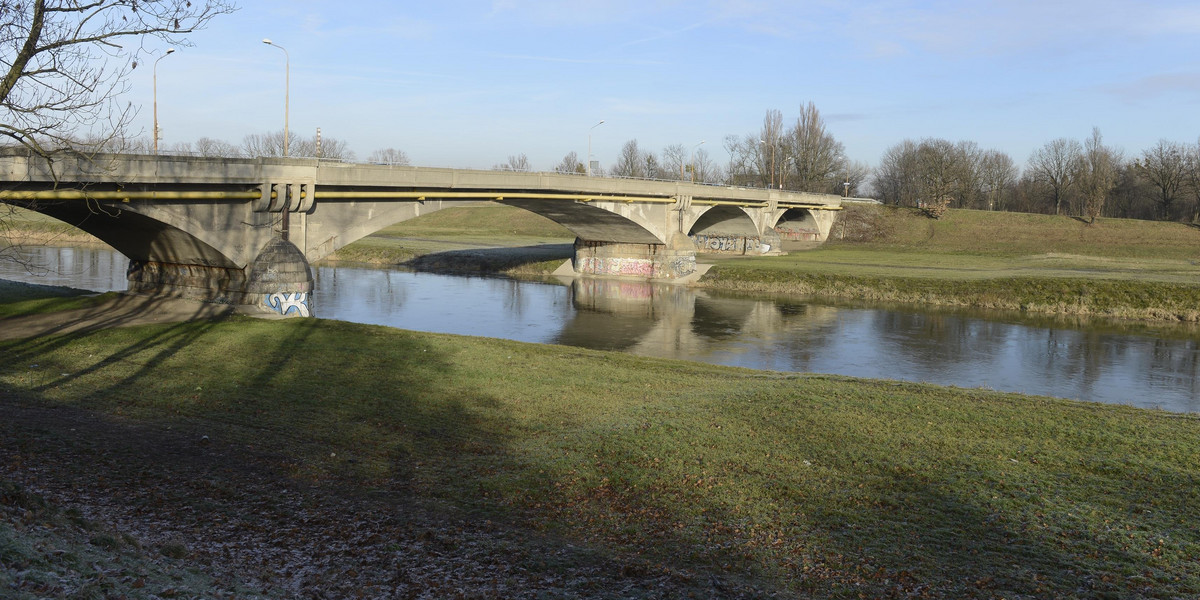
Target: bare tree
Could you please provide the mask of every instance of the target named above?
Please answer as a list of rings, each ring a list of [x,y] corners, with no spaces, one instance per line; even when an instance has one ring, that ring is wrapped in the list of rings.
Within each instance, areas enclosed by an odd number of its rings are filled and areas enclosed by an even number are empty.
[[[1187,150],[1182,144],[1161,139],[1154,147],[1144,150],[1141,159],[1135,163],[1137,170],[1155,189],[1160,219],[1170,219],[1174,203],[1186,179],[1187,157]]]
[[[283,129],[261,134],[249,134],[243,138],[241,153],[247,157],[284,157],[284,146],[286,141],[288,148],[287,156],[295,158],[319,158],[345,160],[354,160],[355,154],[345,141],[329,136],[321,135],[318,152],[317,136],[307,137],[297,136],[293,134],[285,138]]]
[[[252,158],[259,157],[282,157],[284,153],[284,134],[282,130],[260,134],[248,134],[243,139],[241,151],[244,156]],[[305,156],[301,140],[289,140],[292,150],[289,154],[293,156]]]
[[[1028,169],[1035,180],[1047,186],[1050,192],[1056,215],[1062,214],[1062,206],[1075,182],[1082,156],[1082,147],[1077,141],[1064,138],[1059,138],[1048,143],[1034,152],[1029,159]]]
[[[792,182],[787,188],[804,191],[819,192],[828,192],[838,187],[840,183],[838,174],[845,171],[844,146],[838,142],[826,131],[824,122],[814,104],[810,102],[801,108],[800,116],[781,142],[787,161],[787,170],[780,166],[781,174],[790,172]]]
[[[30,0],[26,2],[0,2],[0,68],[5,73],[0,83],[0,133],[48,159],[57,149],[79,149],[123,135],[136,111],[131,106],[118,106],[116,97],[128,89],[127,76],[146,52],[141,39],[154,36],[174,45],[189,46],[185,35],[205,26],[212,18],[235,10],[226,0],[93,0],[86,2],[71,0]]]
[[[730,185],[737,185],[743,182],[749,174],[749,169],[746,159],[747,154],[744,150],[742,144],[742,139],[737,135],[733,134],[729,134],[724,137],[723,146],[729,154],[729,161],[726,171],[727,180],[725,181]]]
[[[982,163],[984,152],[975,141],[960,141],[954,145],[954,156],[957,180],[953,197],[959,208],[975,208],[982,197]]]
[[[669,173],[665,173],[656,155],[652,152],[647,152],[642,155],[642,161],[644,165],[642,177],[649,179],[674,179],[673,175]]]
[[[193,152],[199,156],[212,157],[238,157],[242,156],[241,150],[235,145],[225,141],[207,137],[202,137],[197,140],[193,146]]]
[[[1187,149],[1186,180],[1187,186],[1191,191],[1193,199],[1192,215],[1191,220],[1194,223],[1200,220],[1200,139],[1196,144],[1191,146]]]
[[[404,151],[390,147],[383,149],[378,149],[372,152],[368,158],[368,162],[395,166],[409,166],[411,163],[409,157]]]
[[[718,183],[721,179],[721,174],[720,169],[709,156],[706,150],[702,148],[697,150],[691,158],[689,167],[691,171],[689,177],[693,182],[712,183]]]
[[[1116,185],[1119,156],[1115,151],[1104,145],[1099,128],[1093,126],[1092,135],[1085,142],[1083,155],[1080,164],[1079,183],[1084,205],[1084,213],[1089,219],[1089,223],[1093,223],[1102,213],[1107,198]]]
[[[917,152],[919,144],[909,138],[886,149],[874,174],[874,189],[883,202],[903,206],[917,206],[921,191],[918,172],[919,158]]]
[[[863,189],[871,175],[871,169],[866,163],[859,161],[843,161],[844,169],[840,175],[841,183],[840,193],[850,196],[857,196],[863,192]]]
[[[662,159],[663,178],[676,179],[682,180],[688,178],[687,169],[690,157],[687,148],[681,144],[672,144],[663,149],[663,161]]]
[[[1004,198],[1006,192],[1016,181],[1019,174],[1019,170],[1010,156],[1003,152],[996,150],[988,150],[983,153],[979,162],[980,181],[981,183],[980,190],[986,201],[986,209],[991,210],[1003,210],[1005,206]]]
[[[981,151],[974,142],[964,141],[954,143],[944,139],[925,139],[918,143],[906,140],[888,149],[883,156],[874,176],[875,191],[885,202],[908,206],[920,206],[930,217],[939,218],[955,200],[961,208],[975,206],[977,198],[982,197],[987,181],[984,168],[988,156],[1001,156],[1000,153]],[[1011,159],[1008,159],[1001,181],[1000,188],[1011,180]]]
[[[633,139],[626,142],[619,153],[617,161],[611,168],[612,175],[618,177],[645,177],[645,169],[644,157],[638,146],[637,140]]]
[[[1153,194],[1150,184],[1141,176],[1135,160],[1122,162],[1117,169],[1116,182],[1108,204],[1109,213],[1117,217],[1149,220],[1157,217],[1158,211],[1152,198]]]
[[[493,170],[504,171],[513,171],[528,172],[532,170],[529,160],[525,154],[509,155],[507,162],[493,166]]]
[[[962,159],[961,152],[953,143],[943,139],[930,139],[923,141],[917,149],[918,163],[918,176],[921,205],[926,214],[935,219],[940,219],[962,186]]]
[[[576,152],[571,150],[554,169],[554,172],[566,174],[586,174],[586,166],[579,160]]]
[[[769,109],[764,116],[763,123],[759,133],[758,142],[763,146],[763,151],[759,156],[759,167],[758,172],[766,176],[763,183],[773,188],[780,179],[778,169],[785,157],[780,155],[780,147],[783,137],[783,122],[782,113],[776,109]]]
[[[322,136],[318,139],[314,139],[313,146],[313,156],[324,159],[348,161],[354,161],[356,158],[356,153],[349,147],[349,143],[341,139],[326,136]]]

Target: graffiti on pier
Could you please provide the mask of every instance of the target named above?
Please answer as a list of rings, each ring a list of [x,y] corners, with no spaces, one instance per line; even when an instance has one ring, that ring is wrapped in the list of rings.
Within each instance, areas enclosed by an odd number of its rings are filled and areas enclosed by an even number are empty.
[[[695,234],[690,236],[696,246],[697,251],[708,253],[729,253],[740,254],[764,252],[760,238],[740,235],[705,234]]]
[[[617,257],[583,257],[580,272],[603,275],[613,275],[651,277],[655,274],[652,261],[646,259]]]
[[[820,241],[820,232],[818,229],[796,228],[792,228],[779,226],[774,229],[782,239],[788,240],[805,241]]]
[[[276,293],[266,295],[265,301],[267,306],[275,312],[285,316],[294,311],[298,316],[305,317],[311,317],[307,293],[299,292],[286,294]]]

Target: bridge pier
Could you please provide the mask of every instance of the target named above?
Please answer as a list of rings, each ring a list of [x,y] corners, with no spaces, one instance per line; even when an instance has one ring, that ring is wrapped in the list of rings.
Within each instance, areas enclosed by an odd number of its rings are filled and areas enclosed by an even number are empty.
[[[131,260],[127,275],[129,292],[150,295],[162,295],[245,307],[253,311],[276,314],[288,317],[309,317],[313,315],[312,292],[314,284],[311,268],[303,253],[293,243],[276,237],[261,251],[256,259],[245,269]]]
[[[696,256],[695,247],[688,238],[678,235],[673,244],[629,243],[598,241],[588,241],[577,238],[575,242],[573,264],[575,272],[582,275],[634,277],[652,279],[676,279],[696,272]]]

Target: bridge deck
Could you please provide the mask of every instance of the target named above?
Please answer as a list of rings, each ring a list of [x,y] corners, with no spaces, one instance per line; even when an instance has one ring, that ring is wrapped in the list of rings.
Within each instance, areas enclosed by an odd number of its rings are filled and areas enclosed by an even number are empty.
[[[838,210],[842,199],[835,195],[665,181],[594,177],[580,175],[357,164],[311,159],[258,158],[252,159],[130,155],[78,156],[56,162],[53,169],[23,153],[0,153],[0,179],[9,189],[0,190],[0,200],[67,199],[129,200],[170,200],[261,199],[264,187],[272,183],[299,183],[312,185],[314,199],[367,199],[422,200],[428,198],[451,199],[556,199],[586,202],[594,200],[647,203],[674,203],[687,197],[693,205],[775,206]]]

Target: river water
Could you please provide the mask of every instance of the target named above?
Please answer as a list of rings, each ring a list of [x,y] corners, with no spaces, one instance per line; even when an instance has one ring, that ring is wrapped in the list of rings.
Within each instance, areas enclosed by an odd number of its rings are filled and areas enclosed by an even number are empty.
[[[751,368],[927,382],[970,388],[984,388],[1185,412],[1200,412],[1200,332],[1174,327],[1028,320],[1015,315],[953,313],[827,305],[795,300],[750,299],[675,286],[611,280],[579,279],[558,284],[348,267],[318,267],[313,305],[317,316],[415,330],[504,338],[529,342],[559,344]],[[45,269],[34,273],[0,260],[0,278],[103,291],[125,289],[126,258],[106,248],[29,248],[30,258]]]

